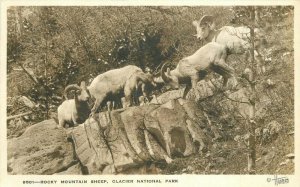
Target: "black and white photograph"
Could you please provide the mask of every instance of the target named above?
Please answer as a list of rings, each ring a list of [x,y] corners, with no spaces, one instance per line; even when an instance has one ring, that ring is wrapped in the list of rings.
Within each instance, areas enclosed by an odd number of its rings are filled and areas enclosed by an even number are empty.
[[[291,186],[299,184],[295,179],[296,169],[296,117],[295,111],[296,47],[295,36],[297,8],[296,3],[292,1],[286,4],[236,4],[233,0],[231,4],[210,5],[186,4],[142,5],[109,4],[65,5],[5,4],[1,4],[1,60],[2,81],[1,90],[3,113],[1,129],[1,167],[0,186],[38,186],[43,185],[64,186],[73,184],[102,186],[143,185],[180,186],[187,185],[181,177],[191,177],[189,183],[195,186],[202,177],[210,176],[209,180],[219,180],[211,176],[222,176],[222,180],[226,180],[226,176],[265,176],[260,179],[261,186]],[[252,185],[238,182],[237,186]]]

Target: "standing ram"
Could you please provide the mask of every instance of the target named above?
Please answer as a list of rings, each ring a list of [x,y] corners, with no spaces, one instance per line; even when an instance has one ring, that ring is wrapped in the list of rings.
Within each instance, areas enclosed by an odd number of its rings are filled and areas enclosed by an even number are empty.
[[[170,71],[169,67],[166,69],[166,64],[163,65],[161,69],[161,77],[164,82],[169,85],[174,89],[179,89],[179,84],[187,84],[184,91],[183,98],[186,98],[187,94],[191,88],[196,88],[197,82],[204,78],[211,70],[221,75],[224,79],[223,86],[227,84],[228,79],[234,75],[234,71],[231,67],[226,64],[226,60],[228,52],[228,48],[224,45],[219,44],[215,42],[212,42],[205,45],[198,50],[192,55],[184,58],[180,60],[175,69]]]
[[[95,99],[95,103],[91,111],[92,115],[102,106],[108,101],[112,98],[116,96],[120,96],[125,93],[126,106],[131,106],[133,102],[132,101],[132,97],[135,91],[137,86],[141,84],[141,82],[146,84],[146,85],[150,83],[154,85],[153,78],[149,77],[138,67],[133,65],[129,65],[122,68],[116,69],[111,70],[97,76],[91,83],[88,89],[91,95]]]
[[[77,84],[68,85],[65,89],[64,94],[64,95],[67,100],[66,100],[59,106],[57,110],[58,116],[58,127],[63,127],[67,124],[70,126],[74,126],[83,123],[89,116],[91,111],[88,102],[90,95],[87,89],[86,85],[84,81],[82,81],[79,87]],[[67,95],[70,90],[74,91],[74,99],[68,99]]]

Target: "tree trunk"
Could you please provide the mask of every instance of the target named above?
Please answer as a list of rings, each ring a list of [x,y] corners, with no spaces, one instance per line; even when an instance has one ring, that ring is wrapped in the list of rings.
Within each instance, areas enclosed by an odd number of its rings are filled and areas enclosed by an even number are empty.
[[[255,120],[254,122],[255,116],[255,107],[256,99],[255,94],[256,96],[255,83],[255,78],[256,74],[255,70],[256,66],[254,55],[255,45],[254,46],[255,38],[254,28],[255,26],[255,7],[250,7],[251,18],[250,35],[251,48],[250,52],[251,58],[251,71],[252,71],[249,76],[249,80],[251,91],[250,105],[249,114],[249,118],[247,121],[249,137],[248,142],[248,151],[249,149],[248,156],[248,172],[249,174],[253,174],[255,173],[255,169],[256,151],[255,146],[256,142],[255,137]]]

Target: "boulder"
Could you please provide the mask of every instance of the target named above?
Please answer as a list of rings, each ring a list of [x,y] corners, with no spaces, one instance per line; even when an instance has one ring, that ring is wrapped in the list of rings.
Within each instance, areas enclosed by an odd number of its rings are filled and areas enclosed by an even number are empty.
[[[8,159],[8,174],[24,174],[22,175],[30,174],[52,174],[64,171],[75,164],[76,162],[74,159],[72,144],[67,141],[67,137],[66,132],[62,129],[56,129],[56,124],[54,120],[47,120],[31,126],[18,138],[8,139]]]
[[[178,99],[178,98],[182,98],[184,90],[184,88],[178,90],[174,90],[168,91],[166,92],[157,97],[154,97],[150,102],[150,103],[155,104],[163,104],[171,100]]]
[[[206,81],[204,80],[198,82],[196,88],[192,89],[191,90],[187,95],[187,98],[191,100],[197,101],[202,100],[213,95],[216,89],[215,85],[219,85],[219,82],[217,83],[214,78],[213,80]]]
[[[22,96],[17,100],[22,103],[26,106],[30,108],[36,107],[35,106],[36,104],[28,98],[26,96]]]
[[[202,80],[197,83],[197,87],[193,89],[191,89],[187,95],[187,99],[197,101],[202,100],[208,97],[212,96],[217,89],[216,87],[220,88],[221,87],[221,83],[220,80],[213,79],[208,81]],[[163,104],[171,100],[182,98],[183,94],[185,88],[184,88],[177,90],[173,90],[166,92],[162,94],[158,97],[153,98],[151,101],[151,103],[158,104]]]

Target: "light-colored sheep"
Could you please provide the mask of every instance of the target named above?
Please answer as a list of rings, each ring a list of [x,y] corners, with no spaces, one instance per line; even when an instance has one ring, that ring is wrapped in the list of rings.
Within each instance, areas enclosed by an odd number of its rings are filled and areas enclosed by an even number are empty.
[[[249,50],[251,46],[249,42],[250,36],[250,30],[249,28],[245,26],[237,27],[229,26],[225,26],[217,30],[215,28],[215,24],[213,16],[205,15],[199,20],[201,21],[193,21],[193,24],[196,28],[197,34],[195,35],[200,41],[215,42],[225,45],[228,49],[229,54],[241,54],[249,51]],[[256,36],[256,38],[263,38],[263,34],[261,30],[256,28],[254,31]],[[255,47],[261,46],[259,45],[265,43],[265,39],[261,39],[261,42],[256,42],[257,46]]]
[[[82,81],[79,87],[77,84],[68,85],[65,89],[64,94],[66,98],[67,99],[68,99],[67,94],[70,90],[75,90],[74,93],[74,99],[65,100],[58,108],[57,110],[58,116],[58,127],[65,127],[66,123],[70,126],[72,126],[77,125],[82,123],[89,117],[90,111],[88,100],[90,97],[90,95],[87,89],[86,85],[84,81]]]
[[[91,83],[88,89],[91,95],[95,99],[95,103],[91,111],[92,116],[98,109],[109,101],[116,96],[120,96],[124,93],[126,102],[125,107],[131,106],[133,102],[132,101],[132,97],[135,92],[137,87],[143,83],[147,84],[153,80],[149,79],[148,75],[143,72],[139,67],[133,65],[129,65],[122,68],[116,69],[111,70],[97,76]],[[152,85],[155,85],[154,81]]]
[[[167,72],[165,72],[166,68],[166,64],[163,65],[161,69],[161,77],[164,82],[169,85],[174,89],[178,89],[180,84],[186,84],[186,87],[184,91],[183,98],[186,98],[187,94],[192,87],[195,88],[197,82],[204,78],[211,70],[221,75],[224,79],[223,86],[227,84],[228,79],[234,75],[234,71],[231,67],[226,64],[227,52],[227,47],[223,45],[213,42],[212,42],[205,45],[198,50],[192,55],[182,59],[179,62],[174,70],[167,69]]]

